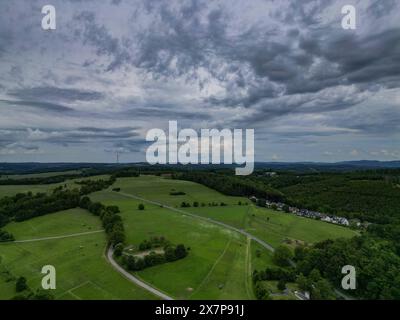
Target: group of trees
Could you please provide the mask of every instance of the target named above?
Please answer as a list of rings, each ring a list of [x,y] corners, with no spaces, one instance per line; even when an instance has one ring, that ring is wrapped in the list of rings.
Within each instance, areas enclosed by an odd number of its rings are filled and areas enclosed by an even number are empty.
[[[63,190],[57,189],[50,193],[41,193],[33,194],[32,192],[24,193],[19,193],[14,196],[9,197],[5,197],[0,200],[0,222],[3,226],[11,220],[20,221],[31,219],[31,218],[59,211],[73,208],[78,206],[80,197],[80,194],[78,190]]]
[[[80,188],[69,189],[65,186],[59,186],[49,193],[38,193],[34,194],[31,192],[23,193],[19,193],[13,196],[7,196],[0,199],[0,228],[4,226],[9,222],[13,220],[19,222],[27,220],[36,217],[64,210],[75,208],[86,202],[88,197],[80,198],[84,195],[107,188],[115,182],[115,177],[111,177],[107,180],[100,179],[98,180],[84,180],[79,182]],[[103,208],[101,204],[96,203],[90,205],[90,211],[99,216]],[[4,231],[0,231],[0,241],[13,241],[14,239],[12,235]],[[122,237],[120,233],[120,224],[116,223],[113,227],[116,231],[112,233],[114,238],[118,239]],[[87,209],[89,209],[89,204],[87,204]]]
[[[154,236],[156,237],[151,237],[148,241],[147,239],[141,242],[138,247],[140,251],[151,250],[149,249],[158,248],[164,248],[170,245],[170,243],[165,237],[161,236],[160,237]]]
[[[126,169],[121,169],[114,172],[113,175],[114,176],[117,178],[126,177],[138,177],[140,176],[140,172],[138,170],[130,168],[124,168]]]
[[[0,179],[0,185],[41,185],[50,184],[61,183],[68,179],[71,179],[76,178],[81,176],[79,175],[58,175],[60,176],[42,177],[31,178],[9,179],[10,178],[4,179]]]
[[[109,242],[114,245],[125,241],[125,235],[122,220],[118,214],[120,211],[117,206],[105,206],[97,202],[93,202],[85,195],[97,191],[107,188],[115,182],[115,177],[111,177],[107,180],[100,179],[98,180],[84,180],[77,183],[81,185],[81,189],[66,189],[62,186],[58,187],[51,193],[41,193],[33,194],[32,192],[15,194],[17,195],[0,199],[0,228],[12,220],[19,221],[23,221],[35,217],[51,213],[74,208],[79,207],[86,209],[95,215],[100,217],[104,228],[108,236]],[[12,235],[4,231],[0,231],[0,241],[13,241],[14,239]]]
[[[276,177],[268,179],[266,178],[260,178],[272,188],[277,188],[288,197],[287,203],[298,207],[347,217],[380,224],[391,224],[399,219],[398,210],[400,206],[400,189],[398,186],[400,179],[400,175],[398,171],[374,171],[342,173],[298,174],[280,174]]]
[[[169,194],[173,196],[177,196],[186,195],[186,193],[181,191],[171,191]]]
[[[234,196],[255,196],[258,198],[263,198],[278,202],[284,202],[285,198],[281,192],[261,182],[253,177],[240,177],[229,174],[216,173],[210,172],[186,172],[174,173],[172,176],[173,179],[187,180],[199,183],[218,191],[224,194]]]
[[[34,291],[29,287],[27,283],[27,279],[25,277],[21,276],[16,279],[15,289],[17,294],[11,299],[14,300],[52,300],[55,298],[54,297],[48,290],[38,289]]]
[[[112,176],[109,180],[86,180],[79,182],[81,189],[67,189],[62,186],[56,188],[50,193],[38,193],[34,194],[31,192],[23,193],[19,193],[13,196],[3,197],[0,201],[0,228],[12,220],[18,221],[24,221],[39,216],[51,213],[74,208],[79,206],[81,198],[81,196],[106,188],[116,181]]]
[[[108,180],[100,179],[96,180],[92,180],[88,179],[77,182],[76,183],[80,185],[81,185],[80,192],[81,195],[85,195],[98,191],[105,189],[109,187],[116,182],[116,178],[113,174]]]
[[[122,255],[121,246],[115,252],[116,256],[122,256],[121,261],[124,267],[131,271],[137,271],[142,270],[149,267],[169,262],[177,261],[177,260],[185,258],[188,254],[188,250],[183,244],[179,244],[175,246],[171,244],[167,240],[163,238],[147,240],[142,242],[139,246],[139,250],[142,251],[151,250],[164,245],[162,253],[158,253],[154,251],[150,251],[149,253],[142,256]]]
[[[313,269],[310,273],[308,277],[304,276],[301,272],[296,278],[296,282],[300,290],[311,293],[310,294],[311,299],[316,300],[335,300],[336,298],[333,287],[329,281],[323,278],[317,269]]]
[[[10,233],[3,230],[0,230],[0,242],[4,242],[13,241],[15,240],[13,235]]]
[[[193,204],[188,203],[190,202],[185,202],[183,201],[180,206],[181,208],[196,207],[204,207],[207,205],[204,202],[200,203],[196,201],[193,202]],[[227,204],[223,202],[217,203],[219,202],[212,202],[208,203],[209,208],[210,207],[221,206],[227,206]]]
[[[340,287],[343,275],[340,271],[344,265],[353,265],[356,269],[356,289],[351,291],[351,295],[362,298],[369,299],[400,299],[400,257],[396,254],[394,246],[389,242],[375,238],[366,234],[349,239],[328,240],[318,243],[311,247],[300,247],[296,248],[294,258],[297,264],[298,273],[305,277],[309,278],[318,271],[321,277],[329,281],[334,287]]]
[[[309,292],[312,300],[324,300],[335,299],[335,295],[333,287],[329,281],[321,276],[321,274],[317,268],[311,267],[310,270],[305,270],[303,265],[294,265],[291,261],[296,257],[296,261],[300,263],[300,258],[305,260],[305,250],[302,246],[301,249],[296,248],[296,256],[294,256],[289,248],[285,246],[280,246],[275,251],[273,257],[273,261],[276,267],[269,267],[264,270],[259,271],[255,270],[253,273],[253,279],[255,294],[258,299],[270,299],[269,293],[262,284],[263,281],[278,281],[277,288],[282,291],[285,289],[288,282],[296,282],[300,290]]]
[[[119,214],[120,210],[118,206],[105,206],[98,202],[92,202],[89,197],[85,196],[80,199],[79,206],[80,207],[87,210],[93,214],[100,217],[102,221],[103,227],[108,237],[108,240],[111,245],[116,245],[125,241],[125,233],[123,224],[122,219]]]

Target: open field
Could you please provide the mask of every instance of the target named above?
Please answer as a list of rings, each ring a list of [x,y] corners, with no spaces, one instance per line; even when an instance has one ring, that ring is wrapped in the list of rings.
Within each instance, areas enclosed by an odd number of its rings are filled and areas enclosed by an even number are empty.
[[[39,236],[40,238],[88,232],[101,229],[99,218],[93,215],[89,214],[84,210],[80,209],[71,209],[69,210],[61,211],[54,214],[50,214],[25,221],[23,223],[19,222],[13,222],[7,225],[5,229],[13,234],[16,238],[16,240],[20,240],[33,239]]]
[[[252,291],[248,289],[250,272],[246,256],[250,247],[245,237],[234,232],[204,221],[171,211],[155,205],[145,204],[145,211],[136,209],[141,202],[110,191],[101,191],[92,195],[92,200],[98,200],[109,205],[119,205],[127,236],[127,244],[137,244],[152,236],[163,236],[176,245],[181,243],[190,248],[189,256],[181,260],[152,267],[136,273],[136,275],[145,281],[172,296],[179,299],[197,299],[201,298],[218,299],[254,299]]]
[[[138,178],[126,178],[120,179],[115,183],[114,187],[120,187],[123,192],[137,195],[150,200],[155,200],[178,208],[183,201],[191,203],[195,201],[206,204],[205,207],[197,207],[183,208],[183,210],[226,223],[240,229],[243,229],[274,246],[281,244],[285,239],[298,240],[302,242],[311,243],[321,241],[329,238],[350,237],[357,235],[357,232],[344,227],[298,216],[255,206],[246,198],[225,196],[216,191],[196,183],[185,181],[167,179],[153,176],[142,176]],[[227,206],[208,207],[209,202],[223,202],[229,205]],[[181,191],[187,194],[178,196],[169,195],[171,190]],[[243,203],[251,203],[248,205],[238,205],[239,200]]]
[[[300,243],[311,243],[330,238],[355,236],[356,232],[344,227],[254,206],[247,198],[225,196],[207,187],[191,182],[174,180],[153,176],[143,176],[136,178],[119,178],[112,187],[89,195],[93,201],[99,201],[106,205],[116,205],[120,208],[127,238],[126,245],[136,245],[152,236],[163,236],[175,244],[182,244],[190,248],[189,255],[184,259],[155,266],[133,274],[139,278],[176,299],[254,299],[251,277],[253,270],[260,270],[272,265],[272,254],[256,242],[239,233],[222,226],[154,204],[145,203],[145,210],[139,210],[138,205],[144,201],[131,198],[126,195],[134,195],[165,204],[199,216],[213,219],[246,231],[275,247],[290,240]],[[57,289],[54,293],[58,299],[150,299],[155,297],[129,282],[109,265],[104,256],[106,241],[104,232],[66,238],[24,243],[1,243],[0,286],[0,299],[11,298],[15,293],[15,281],[6,282],[10,277],[27,276],[29,287],[39,288],[42,276],[39,271],[44,264],[54,265],[57,270]],[[101,227],[100,219],[81,209],[74,209],[43,216],[19,223],[10,223],[4,229],[14,234],[17,240],[22,240],[69,235],[98,231]],[[0,192],[49,191],[59,185],[78,186],[73,179],[60,184],[25,186],[0,186]],[[280,295],[272,290],[275,284],[265,283],[277,299],[292,299],[293,295]],[[190,208],[179,208],[183,201],[192,204]],[[212,202],[228,204],[225,206],[208,206]],[[88,179],[105,179],[109,176],[95,176]],[[184,192],[184,195],[171,195],[170,192]],[[121,194],[110,190],[114,188],[121,188]],[[199,203],[199,207],[192,207],[195,201]],[[6,270],[12,273],[7,276]]]
[[[75,188],[73,187],[80,188],[75,182],[89,179],[95,180],[100,179],[108,179],[110,175],[99,175],[85,178],[69,179],[64,182],[52,184],[30,185],[0,185],[0,198],[6,196],[12,196],[18,193],[23,193],[30,192],[34,193],[43,192],[50,192],[57,187],[66,185],[70,188]]]
[[[11,179],[15,180],[20,179],[40,178],[44,178],[57,176],[64,175],[70,175],[79,174],[82,172],[79,170],[69,170],[69,171],[49,172],[42,173],[22,174],[14,174],[10,175],[2,174],[0,172],[0,180]]]
[[[124,192],[134,194],[150,200],[155,200],[173,206],[179,206],[183,200],[184,201],[192,203],[196,201],[200,204],[203,203],[207,204],[211,202],[223,202],[227,204],[236,204],[240,201],[245,202],[250,202],[247,198],[226,196],[202,185],[188,181],[176,180],[160,177],[147,175],[143,175],[136,178],[119,178],[113,187],[120,187]],[[187,194],[176,196],[170,195],[171,191],[185,192]]]
[[[295,215],[249,205],[250,206],[234,206],[207,208],[189,208],[190,212],[205,216],[233,225],[238,228],[243,229],[265,241],[273,246],[278,246],[288,239],[293,240],[298,240],[302,243],[312,243],[328,239],[332,239],[342,237],[348,238],[356,235],[358,233],[348,228],[311,219],[300,217]]]
[[[33,289],[39,288],[43,276],[40,272],[42,267],[49,264],[55,266],[57,273],[57,289],[52,292],[57,299],[153,299],[153,296],[129,282],[109,265],[104,256],[106,241],[105,234],[102,232],[67,238],[25,243],[6,243],[0,244],[0,299],[11,299],[15,294],[15,283],[12,279],[16,277],[23,276],[28,279],[28,285]],[[83,231],[97,230],[101,229],[100,220],[89,213],[82,210],[70,210],[36,218],[24,222],[11,224],[4,229],[13,232],[17,240],[31,238],[41,238],[45,236],[63,235],[79,233]]]

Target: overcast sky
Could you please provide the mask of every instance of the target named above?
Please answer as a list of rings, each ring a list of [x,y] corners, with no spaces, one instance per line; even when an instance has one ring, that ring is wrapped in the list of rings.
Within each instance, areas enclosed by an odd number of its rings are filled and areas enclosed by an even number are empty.
[[[400,160],[400,0],[278,0],[214,1],[102,0],[0,0],[0,162],[40,161],[45,162],[66,161],[114,162],[118,151],[122,162],[143,161],[146,147],[145,134],[150,128],[167,128],[169,120],[177,120],[180,128],[255,128],[256,161],[333,161],[367,159]],[[57,30],[44,32],[41,27],[41,7],[47,4],[55,5],[57,15]],[[357,8],[357,30],[344,30],[341,25],[341,7],[348,3]]]

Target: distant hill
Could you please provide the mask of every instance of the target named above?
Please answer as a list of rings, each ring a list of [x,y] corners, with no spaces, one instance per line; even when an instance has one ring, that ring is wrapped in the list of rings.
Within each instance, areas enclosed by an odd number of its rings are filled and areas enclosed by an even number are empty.
[[[255,167],[257,169],[286,170],[300,172],[351,171],[358,170],[381,169],[391,169],[400,168],[400,161],[378,161],[363,160],[359,161],[348,161],[332,163],[312,162],[256,162]],[[144,162],[119,164],[111,163],[50,163],[28,162],[26,163],[0,163],[0,174],[23,174],[44,172],[65,171],[69,170],[88,169],[107,170],[132,166],[139,167],[150,167],[150,165]],[[158,168],[169,168],[195,170],[203,170],[208,169],[212,170],[225,169],[231,169],[237,167],[237,165],[189,165],[185,166],[181,165],[157,165]]]
[[[358,161],[346,161],[333,163],[311,162],[299,162],[295,163],[279,162],[260,162],[256,163],[256,168],[259,169],[286,170],[290,170],[304,172],[311,171],[309,172],[322,171],[351,171],[358,170],[381,169],[391,169],[400,168],[400,161],[387,161],[362,160]]]

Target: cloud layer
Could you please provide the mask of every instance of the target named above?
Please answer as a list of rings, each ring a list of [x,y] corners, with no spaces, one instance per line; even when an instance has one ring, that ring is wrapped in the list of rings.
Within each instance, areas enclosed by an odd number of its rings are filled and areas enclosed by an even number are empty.
[[[195,1],[126,0],[94,1],[52,1],[57,11],[57,31],[41,30],[41,7],[39,2],[23,0],[16,2],[1,2],[0,9],[4,17],[0,22],[0,161],[114,161],[116,152],[123,153],[121,161],[139,161],[144,159],[146,130],[156,127],[167,128],[169,120],[177,120],[182,128],[254,128],[256,132],[256,161],[332,161],[362,159],[394,160],[400,157],[400,41],[399,2],[394,0],[309,0]],[[357,12],[357,30],[344,30],[341,26],[341,7],[348,4],[355,5]]]

